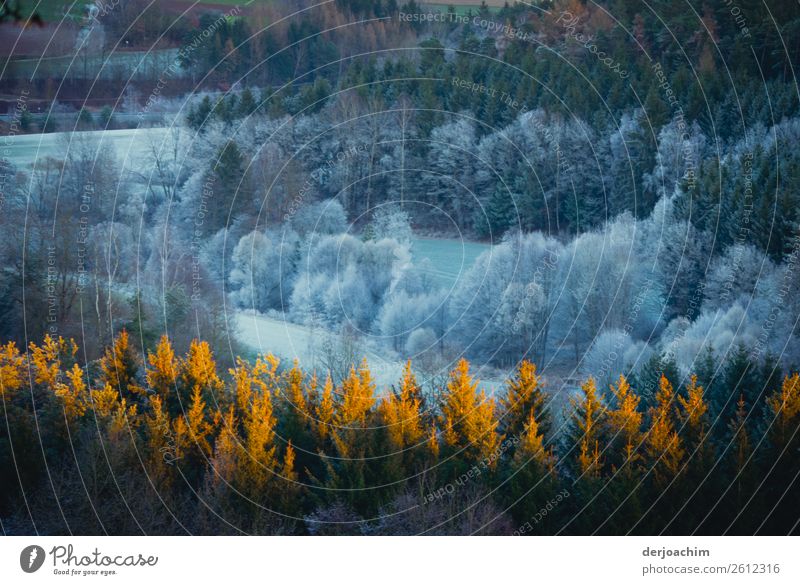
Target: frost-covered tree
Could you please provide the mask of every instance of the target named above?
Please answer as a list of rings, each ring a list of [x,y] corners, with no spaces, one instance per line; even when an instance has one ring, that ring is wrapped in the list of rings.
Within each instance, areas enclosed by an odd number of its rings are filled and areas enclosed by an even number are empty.
[[[290,219],[292,228],[302,237],[309,239],[313,236],[339,234],[347,231],[347,219],[345,211],[340,202],[334,199],[329,199],[301,206]]]
[[[405,346],[405,352],[409,359],[422,359],[424,362],[424,354],[436,349],[438,345],[439,339],[435,332],[431,328],[425,327],[414,329],[408,337]]]
[[[448,307],[455,342],[469,347],[474,355],[501,361],[514,361],[528,352],[537,360],[543,360],[546,353],[550,330],[551,313],[559,292],[558,269],[563,250],[560,242],[537,233],[523,235],[516,233],[508,236],[503,243],[484,253],[458,282]]]
[[[364,242],[350,235],[343,234],[336,236],[323,236],[299,261],[300,273],[292,294],[290,316],[305,323],[314,316],[310,312],[321,308],[324,320],[330,324],[348,323],[362,331],[369,331],[376,316],[387,294],[391,292],[411,262],[408,247],[388,239]]]
[[[476,158],[475,150],[476,142],[475,123],[466,116],[460,116],[432,130],[430,138],[430,148],[421,177],[420,193],[424,193],[425,200],[437,208],[452,216],[452,220],[459,226],[466,227],[474,212],[478,207],[476,197],[474,180],[474,169],[482,164]]]
[[[696,121],[688,129],[680,127],[686,122],[675,119],[662,127],[658,135],[657,143],[658,151],[656,155],[655,166],[650,173],[647,169],[640,169],[645,172],[642,180],[644,189],[649,192],[656,193],[660,196],[671,195],[683,180],[693,181],[697,179],[698,168],[706,155],[706,139]],[[636,166],[641,168],[641,163]]]
[[[425,294],[410,294],[402,289],[386,298],[376,318],[376,330],[394,350],[399,351],[406,347],[410,335],[421,328],[429,330],[435,335],[441,335],[444,325],[442,312],[445,295],[444,291],[436,291]]]
[[[737,301],[747,304],[758,296],[763,295],[770,282],[774,277],[775,266],[766,253],[747,243],[737,243],[727,249],[722,255],[715,258],[705,282],[704,292],[704,298],[709,304],[713,304],[718,307],[725,307]]]
[[[377,240],[388,238],[393,239],[404,244],[410,244],[413,238],[413,234],[410,217],[408,213],[396,204],[382,205],[375,211],[372,223],[371,230],[372,237]]]
[[[617,329],[607,329],[595,337],[591,346],[583,357],[582,364],[582,370],[596,379],[600,393],[606,393],[610,384],[622,375],[627,376],[636,371],[652,356],[652,349],[643,341],[635,341],[626,333]]]
[[[232,256],[232,267],[229,279],[232,300],[237,306],[263,311],[271,309],[285,310],[294,284],[294,277],[297,263],[298,237],[291,229],[278,232],[254,231],[242,237],[234,248]]]

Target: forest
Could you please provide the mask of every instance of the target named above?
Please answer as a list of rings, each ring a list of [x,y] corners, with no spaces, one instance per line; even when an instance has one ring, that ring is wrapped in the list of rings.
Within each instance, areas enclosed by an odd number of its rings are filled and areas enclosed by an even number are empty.
[[[399,382],[378,392],[365,359],[338,385],[268,354],[250,362],[240,359],[222,378],[207,342],[193,341],[186,356],[177,356],[167,336],[144,358],[132,346],[125,330],[87,372],[76,362],[77,343],[49,336],[23,353],[11,341],[0,352],[5,418],[11,430],[0,444],[3,469],[14,470],[17,481],[4,481],[0,498],[4,530],[13,533],[68,534],[407,534],[783,534],[796,532],[800,434],[800,374],[779,377],[774,369],[753,375],[755,387],[764,388],[751,404],[731,393],[742,373],[728,367],[717,380],[712,362],[679,386],[662,373],[651,401],[642,397],[643,382],[622,377],[603,389],[590,377],[567,405],[559,407],[529,360],[519,363],[500,398],[483,393],[466,360],[460,359],[437,395],[424,392],[408,363]]]
[[[565,0],[452,7],[408,1],[256,2],[243,6],[136,2],[94,3],[64,15],[62,35],[73,35],[75,59],[59,70],[62,54],[31,74],[29,55],[9,54],[0,75],[0,386],[4,424],[0,426],[0,525],[8,534],[797,534],[800,319],[800,98],[795,73],[800,63],[800,4],[788,1]],[[57,50],[52,11],[40,16],[46,52]],[[31,46],[34,27],[0,21],[0,28]]]

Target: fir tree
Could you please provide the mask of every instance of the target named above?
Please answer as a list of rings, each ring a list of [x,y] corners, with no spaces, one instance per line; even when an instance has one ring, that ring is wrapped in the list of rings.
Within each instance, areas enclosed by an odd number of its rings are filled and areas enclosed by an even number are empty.
[[[414,473],[415,461],[419,459],[420,448],[424,442],[424,431],[421,417],[419,396],[420,392],[416,379],[411,370],[411,363],[409,360],[404,368],[399,392],[387,395],[380,403],[378,409],[385,434],[387,457],[387,476],[400,480],[408,474]]]
[[[757,465],[753,455],[753,449],[747,423],[748,415],[744,398],[740,396],[734,416],[730,421],[728,426],[730,435],[733,437],[727,457],[729,469],[727,481],[727,492],[717,515],[731,516],[730,511],[738,513],[747,512],[731,525],[729,520],[725,519],[723,523],[726,529],[730,528],[734,534],[752,534],[754,524],[747,518],[753,511],[757,513],[756,506],[752,498],[759,481]]]
[[[510,467],[511,478],[509,483],[510,495],[515,517],[520,522],[529,522],[533,520],[533,534],[546,534],[553,533],[554,520],[552,514],[548,514],[546,518],[542,518],[541,511],[546,509],[556,490],[556,458],[551,447],[547,449],[544,444],[544,437],[536,420],[534,412],[530,412],[519,442],[515,450]]]
[[[418,398],[420,391],[416,379],[411,370],[411,363],[409,360],[404,367],[399,394],[389,394],[380,404],[379,410],[381,414],[389,440],[390,447],[396,451],[401,451],[407,448],[416,446],[422,438],[423,432],[421,424],[420,403]]]
[[[603,427],[607,413],[597,394],[596,385],[594,379],[590,377],[581,387],[580,399],[572,399],[572,413],[570,419],[570,423],[565,445],[565,449],[571,453],[571,457],[575,462],[573,468],[578,476],[585,476],[596,479],[601,473],[603,465],[601,457],[601,443],[604,439]]]
[[[175,422],[175,436],[178,464],[183,474],[192,484],[197,485],[202,477],[202,473],[212,453],[212,445],[211,438],[213,426],[208,416],[201,386],[194,386],[188,408],[184,414],[178,416]]]
[[[181,391],[176,402],[172,403],[170,410],[173,414],[187,409],[189,401],[194,399],[195,394],[199,392],[211,403],[220,403],[224,397],[220,394],[225,386],[216,371],[216,365],[211,348],[207,342],[203,341],[193,340],[190,345],[189,351],[186,359],[181,362],[180,367]]]
[[[66,376],[69,380],[69,384],[58,384],[54,392],[62,399],[67,420],[71,422],[83,416],[87,409],[89,400],[88,387],[85,378],[85,374],[81,367],[76,362],[71,370],[67,371]]]
[[[715,463],[716,455],[713,443],[709,433],[708,406],[704,399],[705,391],[698,383],[696,375],[692,375],[685,391],[686,397],[679,395],[677,399],[679,404],[679,419],[681,426],[680,433],[685,444],[688,458],[685,471],[691,493],[684,512],[674,519],[681,533],[691,531],[697,528],[699,519],[704,518],[707,502],[719,498],[719,486],[714,484],[709,475]]]
[[[148,360],[150,367],[146,374],[147,385],[161,398],[162,402],[167,402],[169,396],[173,394],[176,390],[176,384],[178,376],[178,362],[168,337],[164,334],[157,344],[155,353],[148,353]]]
[[[441,408],[441,425],[444,442],[452,454],[456,453],[470,461],[480,461],[491,457],[497,450],[501,440],[497,432],[498,422],[495,417],[495,407],[493,399],[487,398],[484,392],[477,393],[478,384],[469,373],[469,364],[463,357],[451,373]]]
[[[329,374],[326,379],[318,405],[316,407],[316,414],[314,428],[317,441],[321,445],[325,444],[332,431],[332,426],[336,417],[333,389],[333,383]]]
[[[123,329],[114,341],[112,346],[106,349],[104,356],[100,361],[101,374],[100,379],[101,384],[107,384],[118,391],[122,397],[130,399],[144,393],[144,389],[136,384],[136,377],[138,370],[138,359],[133,349],[129,344],[128,332]]]
[[[625,376],[621,375],[616,386],[612,385],[611,390],[614,400],[615,407],[608,412],[609,456],[609,462],[618,469],[635,466],[639,459],[638,450],[642,440],[641,430],[643,418],[643,414],[638,410],[640,399],[632,390]]]
[[[514,376],[506,382],[506,392],[501,402],[503,431],[506,437],[518,437],[522,435],[530,421],[531,414],[536,421],[538,432],[546,438],[550,431],[550,420],[545,411],[547,397],[542,390],[539,379],[536,373],[536,365],[524,359],[520,364]]]
[[[659,390],[656,396],[656,405],[652,407],[650,413],[651,425],[645,437],[645,449],[648,463],[651,467],[654,481],[657,487],[663,489],[678,476],[682,469],[685,452],[682,442],[675,428],[675,400],[673,388],[666,376],[662,376],[659,385]]]

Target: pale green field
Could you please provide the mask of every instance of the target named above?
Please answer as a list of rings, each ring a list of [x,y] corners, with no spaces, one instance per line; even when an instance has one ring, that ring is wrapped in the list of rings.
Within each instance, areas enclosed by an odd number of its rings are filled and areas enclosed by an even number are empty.
[[[78,149],[88,145],[92,153],[111,148],[122,162],[133,169],[147,163],[152,142],[159,146],[167,136],[168,130],[163,128],[147,128],[145,129],[129,129],[102,131],[71,132],[63,132],[9,136],[0,139],[0,150],[4,158],[21,169],[27,169],[35,165],[41,165],[47,157],[63,159],[70,149]]]
[[[430,259],[433,268],[428,273],[445,286],[450,287],[471,268],[478,256],[491,247],[487,244],[451,239],[425,238],[415,238],[412,243],[412,256],[415,264],[424,258]]]

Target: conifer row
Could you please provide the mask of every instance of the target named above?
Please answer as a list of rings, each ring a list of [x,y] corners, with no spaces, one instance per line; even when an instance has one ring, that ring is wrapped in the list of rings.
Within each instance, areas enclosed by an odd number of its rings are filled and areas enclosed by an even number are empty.
[[[178,357],[166,336],[142,359],[123,330],[97,363],[79,364],[76,342],[49,336],[23,353],[12,342],[0,347],[0,389],[6,423],[0,437],[0,459],[5,479],[0,490],[0,516],[7,527],[53,533],[241,533],[645,533],[796,532],[800,435],[800,376],[795,372],[760,400],[763,408],[748,407],[743,396],[728,396],[736,404],[732,418],[712,417],[706,392],[694,374],[683,384],[662,374],[654,398],[646,403],[623,375],[604,392],[589,377],[565,408],[558,409],[531,362],[522,360],[501,391],[486,395],[462,358],[454,367],[444,389],[436,398],[421,387],[408,361],[396,386],[379,393],[365,359],[338,383],[266,355],[249,362],[240,357],[226,375],[218,373],[211,346],[194,340],[185,356]]]

